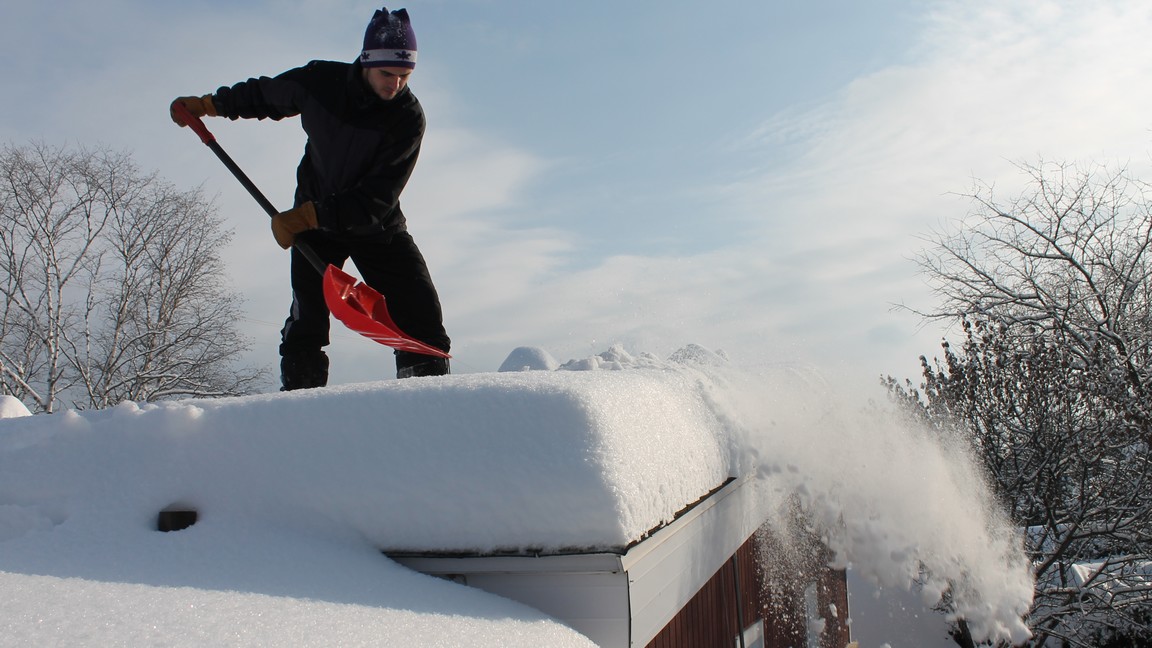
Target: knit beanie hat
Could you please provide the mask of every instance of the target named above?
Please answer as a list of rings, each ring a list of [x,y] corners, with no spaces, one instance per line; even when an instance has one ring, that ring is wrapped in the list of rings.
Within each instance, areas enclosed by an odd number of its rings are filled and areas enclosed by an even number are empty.
[[[414,68],[417,56],[417,44],[406,9],[400,9],[389,13],[386,7],[375,12],[366,30],[360,61],[364,67],[395,67]]]

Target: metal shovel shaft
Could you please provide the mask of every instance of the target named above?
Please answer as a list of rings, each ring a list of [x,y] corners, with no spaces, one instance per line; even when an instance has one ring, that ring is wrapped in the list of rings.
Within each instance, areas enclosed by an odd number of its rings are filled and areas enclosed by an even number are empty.
[[[213,134],[207,129],[202,120],[192,115],[182,103],[175,102],[173,108],[184,124],[190,127],[224,164],[270,217],[276,216],[279,212],[228,154],[219,144]],[[322,276],[327,268],[327,264],[323,262],[310,246],[303,242],[297,240],[292,244]]]

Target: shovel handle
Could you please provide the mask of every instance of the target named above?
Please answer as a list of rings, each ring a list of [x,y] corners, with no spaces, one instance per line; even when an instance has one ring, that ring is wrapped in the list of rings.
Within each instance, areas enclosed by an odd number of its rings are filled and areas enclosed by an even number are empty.
[[[223,149],[219,144],[200,118],[194,115],[179,101],[175,101],[172,105],[173,110],[185,125],[191,128],[200,138],[202,142],[210,148],[263,208],[269,216],[274,216],[279,212]]]
[[[209,131],[200,118],[193,115],[182,102],[177,100],[172,103],[172,109],[182,122],[186,126],[190,127],[200,138],[203,143],[207,145],[216,141],[214,135]]]
[[[194,115],[180,101],[173,101],[172,110],[186,126],[190,127],[224,164],[270,217],[276,216],[279,212],[224,150],[219,144],[200,118]],[[328,264],[322,261],[312,248],[305,243],[297,240],[293,245],[321,275],[325,274]]]

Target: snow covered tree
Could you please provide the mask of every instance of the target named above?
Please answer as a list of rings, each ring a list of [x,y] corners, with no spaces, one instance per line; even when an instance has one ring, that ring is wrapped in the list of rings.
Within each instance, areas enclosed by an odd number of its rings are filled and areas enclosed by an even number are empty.
[[[263,372],[235,366],[235,357],[248,348],[248,341],[238,334],[232,317],[239,297],[228,289],[219,252],[230,236],[198,189],[182,193],[153,175],[140,173],[128,155],[105,150],[68,150],[35,143],[24,146],[6,145],[0,152],[0,391],[18,397],[35,411],[50,412],[62,405],[79,408],[105,407],[124,400],[147,401],[176,397],[237,395],[251,392]]]
[[[1152,404],[1149,400],[1152,342],[1152,207],[1146,185],[1127,178],[1124,172],[1078,171],[1064,165],[1023,166],[1031,181],[1024,196],[1005,206],[996,203],[989,188],[973,193],[974,217],[957,232],[940,235],[920,263],[941,298],[941,310],[921,315],[960,321],[966,338],[958,352],[945,342],[943,361],[921,358],[924,382],[918,387],[887,378],[892,398],[944,434],[962,433],[972,440],[995,492],[1019,526],[1036,575],[1036,594],[1030,620],[1038,645],[1051,638],[1075,646],[1094,646],[1123,637],[1148,637],[1152,602]]]

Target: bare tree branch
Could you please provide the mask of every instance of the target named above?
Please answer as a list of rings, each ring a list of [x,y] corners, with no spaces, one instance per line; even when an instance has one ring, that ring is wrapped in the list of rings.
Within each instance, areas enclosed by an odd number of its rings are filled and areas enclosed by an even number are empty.
[[[236,395],[250,392],[264,372],[234,367],[234,360],[249,344],[238,334],[232,317],[240,298],[229,289],[219,252],[231,237],[199,190],[182,192],[152,175],[141,174],[127,155],[102,149],[70,151],[36,144],[22,147],[6,146],[0,156],[0,388],[34,405],[36,411],[52,412],[61,402],[79,408],[104,407],[126,400],[144,401],[179,397]]]

